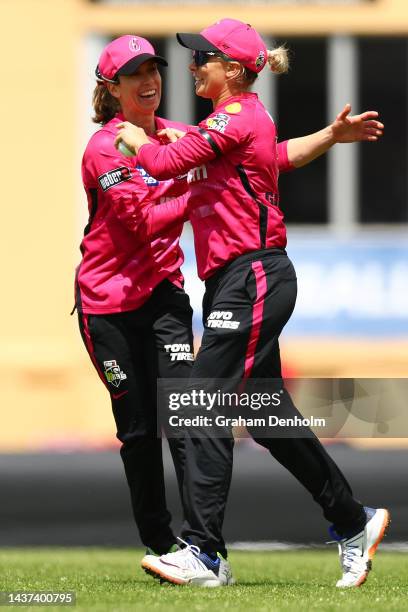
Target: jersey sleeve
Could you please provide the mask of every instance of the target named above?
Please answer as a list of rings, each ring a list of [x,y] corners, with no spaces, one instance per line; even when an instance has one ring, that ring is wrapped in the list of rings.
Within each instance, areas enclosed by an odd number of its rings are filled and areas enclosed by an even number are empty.
[[[289,161],[287,148],[288,144],[288,140],[277,143],[277,152],[278,168],[280,173],[284,173],[292,170],[296,167]]]
[[[162,204],[152,205],[148,205],[141,210],[141,219],[139,232],[143,240],[147,242],[158,237],[162,234],[168,232],[176,227],[181,225],[188,220],[188,193],[168,201]]]
[[[176,142],[167,145],[151,144],[146,144],[141,147],[138,154],[138,162],[153,176],[159,180],[163,180],[176,177],[185,173],[189,170],[208,161],[217,157],[211,146],[201,135],[198,131],[192,130]]]
[[[98,189],[108,201],[113,201],[122,197],[123,195],[131,193],[137,194],[140,199],[144,199],[147,194],[144,184],[139,172],[134,168],[134,158],[128,158],[123,156],[120,152],[116,150],[113,144],[113,135],[109,134],[104,134],[92,141],[85,152],[83,164],[83,175],[85,186],[89,185]]]
[[[135,158],[128,158],[121,155],[115,148],[113,144],[113,135],[109,134],[102,134],[91,142],[85,153],[83,161],[83,182],[86,190],[94,189],[102,195],[105,203],[110,206],[118,220],[133,232],[139,232],[144,217],[140,214],[143,207],[154,202],[140,172],[134,165]],[[185,181],[180,180],[177,187],[171,195],[176,196],[186,191],[187,186]]]
[[[239,107],[238,111],[231,108],[231,113],[227,112],[228,106],[220,111],[214,112],[206,119],[201,122],[198,127],[198,131],[201,135],[210,145],[216,155],[223,155],[244,142],[248,142],[252,129],[250,117],[239,104],[232,104],[231,107]]]
[[[228,114],[224,112],[214,112],[196,128],[190,129],[187,134],[176,142],[167,145],[145,144],[139,149],[138,161],[147,171],[159,180],[171,178],[203,164],[227,152],[248,138],[249,130],[241,115]]]
[[[141,207],[135,194],[128,193],[113,201],[113,205],[116,217],[143,242],[147,242],[180,226],[188,219],[187,205],[188,199],[188,194],[173,198],[166,202],[161,204],[157,204],[152,201],[146,201]]]

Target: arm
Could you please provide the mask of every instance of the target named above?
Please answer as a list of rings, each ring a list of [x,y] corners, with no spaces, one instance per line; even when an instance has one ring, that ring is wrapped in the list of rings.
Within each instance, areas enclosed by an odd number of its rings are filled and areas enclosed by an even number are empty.
[[[188,213],[187,209],[188,197],[187,193],[179,197],[171,200],[162,204],[146,206],[141,212],[140,234],[143,240],[147,242],[155,238],[181,224],[188,220]]]
[[[294,164],[289,160],[288,153],[288,140],[277,143],[277,157],[278,167],[279,173],[289,172],[295,168]]]
[[[167,144],[171,142],[175,142],[186,134],[186,132],[175,128],[164,128],[157,131],[156,134],[160,139],[162,144]]]
[[[287,154],[288,160],[292,166],[299,168],[309,163],[321,155],[325,153],[336,143],[349,143],[363,141],[375,142],[382,134],[383,124],[376,120],[379,114],[375,111],[367,111],[359,115],[350,116],[351,109],[351,105],[347,104],[332,124],[315,133],[302,137],[290,139],[287,144]]]
[[[134,161],[129,163],[129,159],[123,156],[114,148],[111,134],[99,133],[89,146],[83,161],[83,175],[85,187],[94,188],[104,199],[108,206],[106,210],[108,215],[110,208],[118,221],[134,234],[137,239],[146,242],[162,233],[182,225],[186,211],[187,203],[187,197],[186,192],[188,188],[186,180],[178,180],[160,184],[143,171],[140,167],[135,168]],[[164,196],[168,201],[162,205],[155,205]]]
[[[202,134],[203,130],[189,132],[178,140],[167,145],[163,145],[151,143],[143,129],[139,128],[128,122],[124,122],[118,126],[119,130],[114,146],[118,147],[121,141],[138,155],[138,162],[153,176],[159,180],[169,179],[181,174],[216,157],[211,140],[211,135],[206,139]]]
[[[114,148],[112,141],[103,133],[93,144],[84,157],[83,170],[84,185],[86,189],[94,188],[98,202],[102,198],[106,205],[104,214],[106,218],[111,217],[110,210],[120,223],[132,232],[138,233],[141,219],[139,211],[149,196],[149,192],[140,176],[128,159],[119,154]]]
[[[150,142],[144,131],[127,122],[118,125],[119,130],[115,142],[116,148],[122,140],[126,146],[138,154],[138,160],[145,169],[153,176],[160,180],[171,178],[210,161],[217,157],[225,154],[247,140],[253,128],[237,113],[230,114],[223,108],[223,112],[215,111],[199,124],[198,128],[190,129],[183,137],[167,145],[157,145]]]

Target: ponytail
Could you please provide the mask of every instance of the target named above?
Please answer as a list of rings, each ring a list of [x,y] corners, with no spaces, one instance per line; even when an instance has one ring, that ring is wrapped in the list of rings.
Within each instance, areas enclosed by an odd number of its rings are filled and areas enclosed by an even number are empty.
[[[288,50],[284,44],[272,50],[267,50],[267,62],[271,71],[277,74],[282,74],[288,72],[289,66],[289,57]]]
[[[272,50],[267,50],[267,63],[272,73],[281,74],[288,72],[289,66],[289,55],[288,50],[284,44]],[[249,87],[254,83],[259,74],[245,67],[241,63],[241,72],[236,81],[240,83],[245,87]]]
[[[119,112],[120,108],[118,100],[110,94],[105,84],[101,82],[97,82],[93,94],[92,102],[95,114],[92,118],[93,122],[104,125],[108,122]]]

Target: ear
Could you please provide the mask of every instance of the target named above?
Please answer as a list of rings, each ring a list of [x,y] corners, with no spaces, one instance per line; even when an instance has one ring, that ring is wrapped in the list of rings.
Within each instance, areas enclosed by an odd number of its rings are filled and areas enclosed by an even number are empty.
[[[226,76],[228,80],[234,80],[242,76],[242,66],[241,64],[237,62],[232,62],[230,61],[225,63],[225,68]]]
[[[108,82],[106,82],[106,86],[110,94],[114,97],[118,99],[120,98],[120,84],[116,84]]]

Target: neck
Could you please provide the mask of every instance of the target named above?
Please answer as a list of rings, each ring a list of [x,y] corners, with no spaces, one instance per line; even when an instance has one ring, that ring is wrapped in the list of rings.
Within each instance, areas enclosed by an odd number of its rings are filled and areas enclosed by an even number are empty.
[[[221,104],[231,97],[242,95],[245,91],[241,89],[235,88],[225,87],[216,98],[213,98],[212,101],[213,107],[214,109]]]
[[[147,135],[154,135],[156,131],[154,111],[150,114],[142,115],[137,113],[127,112],[122,111],[124,117],[126,121],[128,121],[138,127],[143,128]]]

